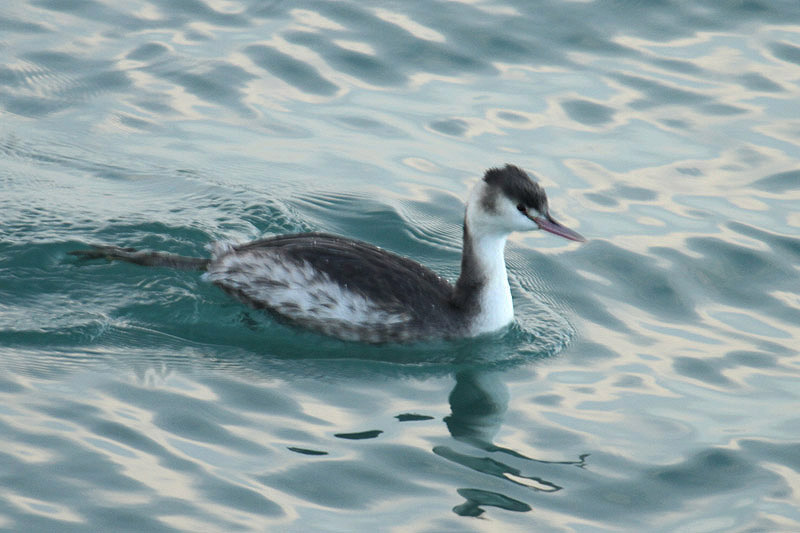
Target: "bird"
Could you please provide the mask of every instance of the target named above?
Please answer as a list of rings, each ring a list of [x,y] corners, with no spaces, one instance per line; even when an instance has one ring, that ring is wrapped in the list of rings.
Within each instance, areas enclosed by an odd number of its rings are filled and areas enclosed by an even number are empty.
[[[68,252],[85,259],[117,260],[148,266],[204,271],[203,278],[250,307],[266,311],[291,324],[346,341],[382,344],[477,337],[501,330],[514,321],[514,311],[504,254],[507,238],[512,232],[542,230],[572,241],[584,242],[584,236],[558,222],[551,216],[545,189],[519,166],[507,165],[488,169],[470,192],[465,208],[460,276],[454,284],[418,262],[362,241],[322,232],[312,232],[276,235],[240,244],[222,242],[212,243],[210,257],[189,257],[168,253],[105,245]]]

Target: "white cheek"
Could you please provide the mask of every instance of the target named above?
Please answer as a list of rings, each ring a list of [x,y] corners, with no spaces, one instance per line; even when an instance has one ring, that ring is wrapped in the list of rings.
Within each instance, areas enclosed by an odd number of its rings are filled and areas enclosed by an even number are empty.
[[[536,224],[521,212],[517,211],[515,219],[515,231],[528,231],[533,230],[539,228]]]
[[[517,206],[505,205],[501,212],[502,223],[507,227],[512,229],[515,231],[528,231],[538,229],[537,224],[531,220],[523,213],[519,211],[516,207]]]

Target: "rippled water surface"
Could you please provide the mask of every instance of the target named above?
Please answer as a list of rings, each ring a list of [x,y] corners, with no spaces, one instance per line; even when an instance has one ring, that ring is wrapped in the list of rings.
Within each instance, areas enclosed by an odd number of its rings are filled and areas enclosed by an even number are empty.
[[[800,4],[795,1],[444,1],[404,2],[193,0],[27,0],[0,8],[0,530],[30,531],[800,531],[800,327]],[[320,230],[361,238],[423,262],[451,279],[458,275],[463,198],[485,168],[508,162],[533,171],[547,188],[555,215],[590,239],[582,245],[538,234],[514,235],[506,250],[518,321],[509,331],[485,339],[417,346],[365,346],[334,341],[282,325],[231,300],[195,273],[77,260],[65,252],[99,242],[202,256],[214,240],[244,241],[282,232]]]

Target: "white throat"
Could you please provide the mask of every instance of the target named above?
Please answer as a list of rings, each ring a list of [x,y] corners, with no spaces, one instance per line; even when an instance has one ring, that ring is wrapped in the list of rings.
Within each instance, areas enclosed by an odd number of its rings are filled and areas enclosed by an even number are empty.
[[[513,303],[506,268],[504,250],[509,232],[490,223],[486,219],[487,215],[473,196],[468,204],[465,223],[468,229],[467,234],[471,243],[465,243],[465,250],[470,250],[475,271],[485,281],[478,292],[479,312],[474,318],[470,333],[477,335],[498,330],[512,322],[514,317]]]
[[[473,240],[473,249],[477,256],[477,260],[486,277],[486,283],[479,292],[480,311],[475,320],[473,328],[475,334],[480,334],[495,331],[507,325],[513,321],[514,315],[513,303],[505,263],[504,251],[507,235],[486,235]]]

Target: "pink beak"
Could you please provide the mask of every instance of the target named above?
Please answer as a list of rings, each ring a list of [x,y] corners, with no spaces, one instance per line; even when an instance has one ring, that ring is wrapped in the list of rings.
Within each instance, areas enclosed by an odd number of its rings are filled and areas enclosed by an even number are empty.
[[[554,219],[548,214],[544,217],[529,216],[539,227],[540,229],[573,241],[582,242],[587,241],[584,237],[575,231],[568,228],[562,225]]]

